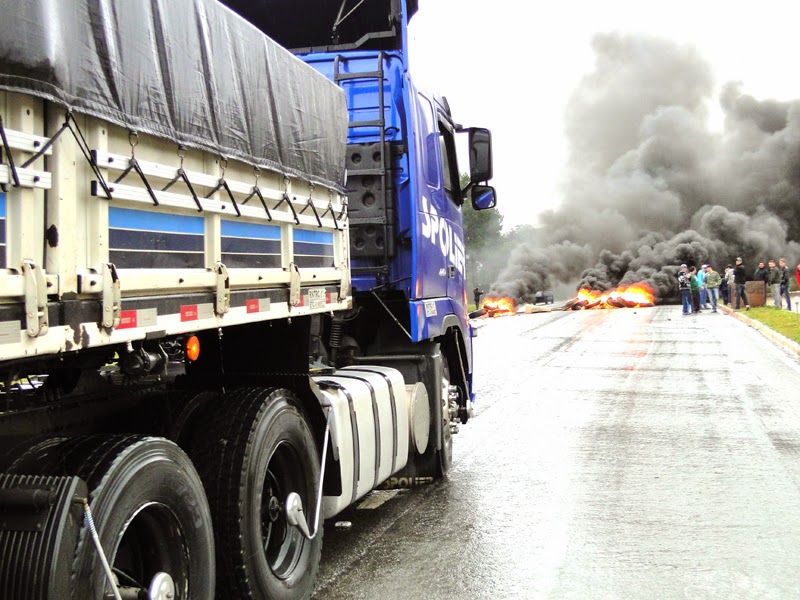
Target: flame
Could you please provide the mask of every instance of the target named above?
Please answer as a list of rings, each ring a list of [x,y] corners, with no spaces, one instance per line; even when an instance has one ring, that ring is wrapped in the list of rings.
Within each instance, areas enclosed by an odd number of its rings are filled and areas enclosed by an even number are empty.
[[[485,317],[491,317],[511,315],[516,314],[515,303],[510,297],[502,297],[500,298],[485,298],[481,304],[481,308],[485,310]]]
[[[573,309],[593,309],[653,306],[655,299],[655,295],[651,287],[645,281],[628,286],[619,286],[616,290],[605,292],[583,289],[578,290],[577,296],[570,301]]]

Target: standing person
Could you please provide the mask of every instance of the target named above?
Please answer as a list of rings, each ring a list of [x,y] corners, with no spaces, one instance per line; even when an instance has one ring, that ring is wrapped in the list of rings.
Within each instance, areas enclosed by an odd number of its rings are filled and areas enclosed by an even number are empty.
[[[766,267],[764,262],[759,262],[758,266],[754,272],[753,276],[753,280],[758,281],[763,281],[765,290],[765,299],[768,289],[769,269]]]
[[[711,301],[712,312],[717,312],[719,288],[722,282],[722,278],[718,272],[714,271],[712,265],[706,265],[705,283],[707,290],[708,297]]]
[[[733,298],[735,294],[734,270],[732,265],[727,265],[726,272],[726,277],[728,285],[728,296],[729,304],[733,305]]]
[[[730,291],[728,285],[728,274],[732,269],[730,265],[727,265],[721,277],[721,282],[719,288],[719,295],[726,307],[729,303],[729,297]]]
[[[708,308],[707,303],[707,298],[705,282],[705,270],[707,265],[703,264],[697,274],[698,283],[700,287],[699,291],[700,299],[700,305],[703,309]]]
[[[741,301],[743,301],[746,307],[746,311],[750,309],[749,301],[748,300],[745,289],[746,279],[746,271],[741,257],[737,257],[736,261],[736,265],[733,270],[736,296],[736,302],[735,309],[739,310]]]
[[[780,288],[781,274],[773,258],[769,262],[769,274],[767,283],[771,292],[774,306],[775,308],[780,309],[781,307],[781,297]]]
[[[700,312],[700,286],[697,274],[697,269],[693,266],[689,269],[690,277],[690,285],[692,304],[692,311],[695,315]]]
[[[786,264],[786,258],[779,258],[779,269],[781,273],[780,290],[780,294],[781,300],[785,298],[787,305],[787,310],[791,311],[791,298],[789,288],[789,270]]]
[[[682,264],[677,275],[679,292],[682,303],[682,314],[685,315],[691,314],[692,310],[691,305],[690,277],[687,268],[687,264]]]
[[[475,287],[474,290],[474,297],[476,309],[480,308],[480,301],[481,297],[484,292],[484,291],[479,289],[479,287]]]

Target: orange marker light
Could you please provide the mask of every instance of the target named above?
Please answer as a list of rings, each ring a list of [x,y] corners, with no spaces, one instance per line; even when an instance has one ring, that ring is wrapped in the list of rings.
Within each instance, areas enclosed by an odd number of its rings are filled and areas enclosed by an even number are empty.
[[[190,362],[194,362],[199,357],[200,351],[200,344],[199,339],[195,336],[191,336],[186,340],[185,347],[186,357]]]

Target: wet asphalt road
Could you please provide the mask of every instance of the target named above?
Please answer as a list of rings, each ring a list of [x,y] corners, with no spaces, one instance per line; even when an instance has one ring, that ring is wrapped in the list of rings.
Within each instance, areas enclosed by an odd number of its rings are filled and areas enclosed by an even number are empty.
[[[412,598],[673,599],[800,599],[800,361],[730,315],[711,314],[683,317],[678,306],[641,309],[549,313],[500,318],[485,322],[475,340],[477,415],[455,438],[453,468],[445,481],[414,490],[372,493],[363,507],[351,509],[335,519],[353,523],[348,530],[326,522],[322,564],[314,598],[321,600],[363,598],[387,600]]]

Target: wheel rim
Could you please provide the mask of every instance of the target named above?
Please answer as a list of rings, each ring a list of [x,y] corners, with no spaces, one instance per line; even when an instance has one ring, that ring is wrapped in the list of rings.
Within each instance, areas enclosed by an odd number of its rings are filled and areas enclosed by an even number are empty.
[[[175,583],[175,599],[187,598],[188,590],[188,568],[189,560],[188,551],[183,541],[183,533],[178,519],[170,508],[160,503],[150,503],[141,507],[128,521],[122,531],[121,538],[114,557],[113,570],[118,577],[120,586],[136,588],[146,593],[154,578],[160,573],[169,575]],[[113,597],[111,590],[107,589],[106,597]]]
[[[452,433],[450,425],[449,401],[450,374],[449,365],[446,357],[443,357],[442,392],[442,451],[441,453],[443,470],[448,468],[451,461],[452,451]]]
[[[288,579],[296,569],[301,557],[305,539],[297,528],[288,523],[285,513],[285,501],[290,492],[297,492],[303,500],[307,499],[307,487],[303,472],[298,466],[302,464],[297,450],[286,441],[282,441],[276,447],[269,460],[265,481],[262,505],[262,543],[267,563],[275,576],[281,579]]]

